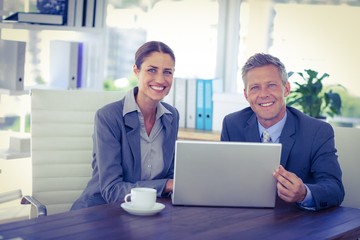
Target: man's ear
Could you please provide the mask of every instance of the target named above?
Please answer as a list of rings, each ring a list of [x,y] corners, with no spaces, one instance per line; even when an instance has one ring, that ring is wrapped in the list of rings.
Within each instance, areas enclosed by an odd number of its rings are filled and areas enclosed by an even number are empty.
[[[247,101],[248,98],[246,90],[246,88],[244,88],[243,92],[246,99]]]
[[[284,93],[284,97],[287,97],[290,93],[290,88],[291,90],[290,84],[288,81],[285,85]]]

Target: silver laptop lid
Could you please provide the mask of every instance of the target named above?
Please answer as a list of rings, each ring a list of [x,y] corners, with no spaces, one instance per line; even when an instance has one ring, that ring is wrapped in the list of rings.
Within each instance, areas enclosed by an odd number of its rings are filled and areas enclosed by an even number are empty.
[[[172,197],[172,204],[177,205],[218,206],[241,207],[266,207],[271,208],[275,206],[276,192],[276,182],[272,175],[273,172],[280,163],[281,149],[281,144],[238,142],[186,141],[188,140],[178,140],[176,143],[175,162],[174,177],[174,187]]]

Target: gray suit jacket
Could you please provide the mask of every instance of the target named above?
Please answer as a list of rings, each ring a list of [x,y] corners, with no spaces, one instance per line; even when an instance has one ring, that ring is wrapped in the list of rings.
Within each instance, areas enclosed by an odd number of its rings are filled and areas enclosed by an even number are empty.
[[[126,114],[123,118],[124,99],[121,100],[107,105],[97,111],[95,117],[93,142],[93,163],[92,161],[93,172],[92,177],[82,195],[76,200],[71,209],[77,209],[102,204],[123,201],[124,196],[134,187],[146,187],[155,188],[160,196],[168,179],[173,178],[174,170],[174,163],[175,143],[177,136],[179,120],[179,116],[178,111],[167,103],[162,103],[172,114],[164,114],[161,118],[165,131],[164,142],[162,147],[163,153],[164,167],[161,173],[153,180],[145,181],[141,181],[140,124],[137,111]]]
[[[341,177],[342,173],[339,165],[334,142],[334,132],[330,124],[310,117],[291,107],[287,107],[287,120],[280,136],[280,143],[282,144],[281,165],[289,171],[294,173],[310,188],[315,204],[316,211],[317,210],[333,206],[337,206],[341,204],[345,195]],[[229,114],[224,118],[221,136],[221,141],[235,141],[260,142],[257,120],[255,113],[248,107],[240,111]]]

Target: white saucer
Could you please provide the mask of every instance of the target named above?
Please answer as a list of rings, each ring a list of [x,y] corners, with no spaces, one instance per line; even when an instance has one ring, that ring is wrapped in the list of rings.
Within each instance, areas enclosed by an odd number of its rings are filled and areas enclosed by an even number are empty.
[[[155,203],[154,207],[151,209],[138,209],[131,206],[131,204],[127,203],[122,203],[121,206],[125,211],[131,214],[141,216],[147,216],[154,215],[158,213],[164,209],[165,207],[165,205],[161,203]]]

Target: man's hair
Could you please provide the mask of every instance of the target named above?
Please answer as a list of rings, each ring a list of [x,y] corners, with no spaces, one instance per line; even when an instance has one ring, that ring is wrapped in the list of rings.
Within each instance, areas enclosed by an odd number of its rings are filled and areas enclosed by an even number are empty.
[[[252,69],[258,67],[266,66],[267,65],[271,65],[275,66],[278,70],[281,78],[284,85],[288,82],[288,75],[284,64],[277,58],[269,54],[259,53],[257,53],[249,58],[246,62],[242,68],[242,77],[244,84],[245,88],[247,85],[246,78],[246,74]]]

